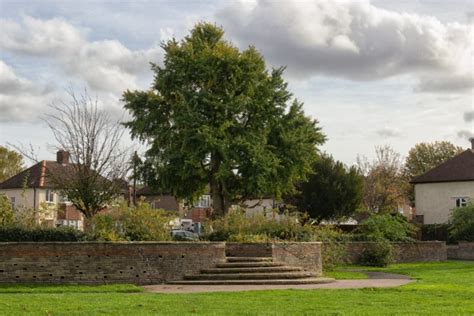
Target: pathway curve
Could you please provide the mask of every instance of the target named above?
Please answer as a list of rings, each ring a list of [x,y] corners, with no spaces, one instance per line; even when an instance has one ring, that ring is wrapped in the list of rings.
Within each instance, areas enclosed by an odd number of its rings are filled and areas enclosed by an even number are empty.
[[[337,280],[333,283],[319,284],[291,285],[168,285],[170,284],[152,285],[144,286],[145,292],[160,293],[182,293],[205,292],[227,292],[242,291],[265,290],[290,289],[349,289],[372,288],[388,288],[401,286],[413,282],[408,276],[397,274],[378,272],[363,272],[368,274],[369,279],[345,280]]]

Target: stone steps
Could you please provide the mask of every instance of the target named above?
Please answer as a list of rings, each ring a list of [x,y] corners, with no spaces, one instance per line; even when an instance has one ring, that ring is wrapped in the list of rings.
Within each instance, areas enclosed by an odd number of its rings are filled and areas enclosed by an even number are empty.
[[[271,262],[233,262],[231,263],[227,262],[225,263],[220,263],[215,266],[218,268],[236,268],[257,267],[277,267],[284,266],[284,264],[283,263]]]
[[[223,263],[217,264],[215,268],[201,270],[199,274],[193,275],[185,275],[183,280],[168,282],[170,284],[193,285],[284,285],[311,284],[328,283],[334,281],[334,279],[328,278],[318,278],[315,272],[306,271],[300,267],[288,266],[280,262],[273,262],[273,257],[227,257],[227,262]]]
[[[334,282],[334,279],[328,278],[319,277],[317,278],[291,279],[273,279],[251,280],[190,280],[174,281],[168,282],[168,284],[187,285],[293,285],[316,284],[321,284]]]
[[[303,271],[303,269],[299,267],[281,266],[273,266],[275,267],[269,266],[271,267],[239,267],[223,268],[205,269],[201,270],[201,274],[222,274],[245,273],[257,273],[286,272],[290,272]]]
[[[272,262],[273,258],[271,257],[227,257],[227,262],[231,263],[234,262]]]
[[[186,280],[243,280],[241,279],[250,280],[273,279],[294,279],[311,278],[316,277],[316,274],[311,272],[275,272],[273,273],[239,273],[217,274],[207,274],[189,275],[185,275],[184,278]]]

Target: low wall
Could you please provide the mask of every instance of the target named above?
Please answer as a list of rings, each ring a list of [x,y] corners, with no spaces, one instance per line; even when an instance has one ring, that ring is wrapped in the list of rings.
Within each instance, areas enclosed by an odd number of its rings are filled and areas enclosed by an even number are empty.
[[[459,242],[459,244],[457,245],[449,245],[447,248],[447,253],[448,259],[463,260],[474,260],[474,242]]]
[[[443,261],[447,260],[447,250],[445,242],[437,241],[427,241],[423,242],[393,242],[393,255],[395,263],[426,262]],[[370,242],[351,242],[346,244],[346,250],[345,261],[348,263],[358,263],[361,255],[367,246],[371,244]]]
[[[182,279],[185,274],[197,274],[201,269],[214,268],[216,263],[225,262],[225,243],[185,242],[142,242],[138,243],[94,242],[81,243],[77,242],[37,242],[23,243],[0,243],[0,283],[32,283],[36,282],[47,283],[71,283],[94,284],[117,283],[153,284]]]
[[[244,243],[226,242],[226,255],[233,257],[272,257],[272,243]]]
[[[298,266],[304,268],[305,270],[314,272],[318,275],[322,275],[322,261],[321,254],[322,242],[289,242],[283,243],[274,243],[272,246],[272,256],[274,261],[281,262],[291,266]]]

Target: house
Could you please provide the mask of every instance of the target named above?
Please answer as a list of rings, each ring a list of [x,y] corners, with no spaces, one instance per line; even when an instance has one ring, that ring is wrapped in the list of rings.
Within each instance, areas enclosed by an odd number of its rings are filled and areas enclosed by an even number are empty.
[[[18,174],[8,179],[0,184],[0,192],[6,195],[10,201],[14,209],[31,209],[35,211],[35,220],[39,223],[52,227],[57,226],[71,226],[82,230],[84,219],[82,213],[75,208],[67,199],[59,194],[55,189],[51,180],[48,176],[48,172],[53,172],[58,175],[65,176],[70,175],[74,170],[69,160],[69,152],[61,150],[56,153],[56,161],[51,161],[43,160]],[[120,187],[122,188],[121,193],[127,201],[132,198],[131,187],[124,180],[116,180]]]
[[[47,170],[54,170],[60,172],[67,168],[69,163],[69,153],[65,151],[58,151],[56,161],[51,161],[43,160],[18,174],[0,183],[0,192],[6,195],[9,199],[14,209],[25,208],[33,209],[36,213],[36,221],[51,227],[64,225],[72,226],[82,230],[83,224],[83,215],[70,204],[67,199],[54,190],[53,185],[47,175]]]
[[[447,223],[452,210],[457,207],[466,206],[470,199],[474,199],[474,138],[471,138],[471,148],[465,151],[442,164],[415,178],[411,182],[415,187],[416,221],[425,224],[430,224]]]

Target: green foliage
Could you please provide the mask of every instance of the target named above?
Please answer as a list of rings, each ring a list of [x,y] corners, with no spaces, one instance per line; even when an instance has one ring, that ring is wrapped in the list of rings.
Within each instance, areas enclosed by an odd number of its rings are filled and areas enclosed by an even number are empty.
[[[70,227],[48,228],[44,227],[28,228],[21,227],[15,226],[10,226],[8,227],[0,227],[0,242],[41,242],[64,241],[81,241],[86,239],[84,233],[75,229]]]
[[[360,264],[370,266],[384,267],[393,262],[393,248],[389,241],[384,239],[380,239],[375,241],[368,244],[363,251],[360,257]]]
[[[22,162],[23,157],[19,154],[17,152],[8,150],[6,147],[0,146],[0,183],[19,173],[23,170]]]
[[[308,213],[310,217],[318,221],[325,220],[337,220],[352,215],[360,205],[362,201],[364,180],[356,167],[346,167],[341,161],[335,161],[331,156],[323,155],[313,163],[312,167],[313,173],[306,182],[301,183],[297,185],[298,193],[294,195],[286,197],[285,202],[296,206],[299,211]]]
[[[376,158],[372,161],[362,157],[358,157],[358,166],[364,177],[364,188],[363,205],[366,210],[372,213],[390,213],[397,212],[398,206],[407,202],[406,191],[407,182],[403,176],[402,169],[401,155],[388,146],[375,147]]]
[[[449,234],[452,239],[458,241],[463,241],[474,242],[474,203],[471,203],[466,206],[454,209],[451,215],[449,231]]]
[[[6,195],[2,193],[0,193],[0,227],[8,226],[14,223],[14,215],[11,203]]]
[[[280,240],[297,241],[308,241],[311,239],[312,229],[310,225],[302,225],[299,216],[295,215],[288,215],[284,216],[280,219],[272,218],[268,218],[263,215],[259,214],[248,216],[243,212],[239,210],[230,210],[225,216],[209,221],[205,224],[206,232],[204,238],[214,241],[237,241],[241,242],[264,241]]]
[[[198,23],[185,39],[179,42],[174,39],[162,44],[165,54],[163,66],[153,65],[155,78],[151,91],[126,91],[124,95],[125,107],[134,118],[125,124],[130,129],[132,136],[150,144],[144,162],[144,180],[151,186],[171,191],[174,196],[193,202],[209,187],[211,192],[214,210],[218,215],[227,212],[232,204],[250,198],[260,198],[269,194],[279,197],[294,190],[294,182],[305,179],[316,156],[317,146],[323,144],[325,140],[317,121],[305,116],[301,103],[293,99],[282,76],[283,68],[268,71],[264,59],[253,46],[241,51],[223,38],[224,30],[209,23]]]
[[[408,222],[405,217],[399,214],[379,214],[371,216],[362,222],[355,231],[356,235],[356,239],[371,241],[383,240],[392,241],[412,241],[413,237],[416,233],[418,228],[414,225]]]
[[[98,214],[91,219],[87,226],[87,233],[93,240],[116,241],[162,241],[171,240],[171,232],[170,221],[176,217],[175,214],[162,210],[152,209],[149,204],[139,200],[136,207],[127,207],[125,203],[114,207],[106,214]]]

